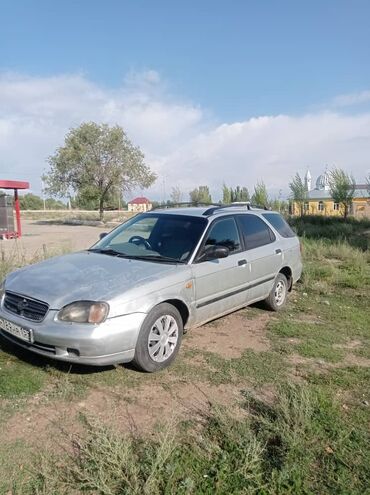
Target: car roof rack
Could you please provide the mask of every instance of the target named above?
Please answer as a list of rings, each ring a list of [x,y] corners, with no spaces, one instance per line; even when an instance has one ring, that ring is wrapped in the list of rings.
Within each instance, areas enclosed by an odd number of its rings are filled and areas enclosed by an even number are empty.
[[[203,216],[210,216],[219,211],[224,209],[231,208],[237,208],[237,207],[241,208],[245,207],[248,210],[257,209],[268,210],[268,206],[263,206],[251,204],[250,202],[235,202],[233,203],[220,205],[209,207],[204,213],[203,211]]]
[[[219,205],[220,204],[201,202],[171,202],[173,203],[168,203],[160,205],[154,207],[151,211],[159,209],[164,209],[182,207],[218,207]]]

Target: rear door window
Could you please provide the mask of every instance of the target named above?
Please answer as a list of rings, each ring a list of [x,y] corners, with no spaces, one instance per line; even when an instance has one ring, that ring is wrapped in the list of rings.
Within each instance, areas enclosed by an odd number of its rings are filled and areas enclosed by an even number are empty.
[[[283,238],[295,237],[295,233],[281,215],[276,213],[265,213],[261,215],[277,230],[277,231]]]
[[[246,250],[254,249],[255,248],[272,243],[276,238],[273,232],[265,222],[257,216],[251,214],[245,215],[239,215],[238,219],[243,236]]]

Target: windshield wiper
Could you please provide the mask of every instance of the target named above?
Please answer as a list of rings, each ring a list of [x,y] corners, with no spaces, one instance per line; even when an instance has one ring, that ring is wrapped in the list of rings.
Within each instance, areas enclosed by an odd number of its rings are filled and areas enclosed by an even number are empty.
[[[137,260],[151,261],[160,262],[168,262],[178,264],[185,264],[186,262],[187,261],[179,260],[174,258],[158,255],[130,255],[129,258]]]
[[[117,251],[113,249],[101,249],[97,248],[97,249],[92,248],[87,251],[92,252],[98,253],[105,254],[113,256],[122,257],[130,257],[124,253]]]
[[[106,249],[93,248],[88,250],[90,252],[105,254],[113,256],[122,257],[130,259],[139,260],[150,261],[163,262],[178,263],[182,264],[187,263],[182,260],[178,260],[174,258],[158,255],[133,255],[120,252],[110,248]]]

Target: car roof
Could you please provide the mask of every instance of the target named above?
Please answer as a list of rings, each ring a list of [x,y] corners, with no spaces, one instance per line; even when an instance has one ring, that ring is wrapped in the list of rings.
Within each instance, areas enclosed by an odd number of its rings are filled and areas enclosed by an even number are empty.
[[[231,204],[233,205],[214,205],[197,207],[161,208],[157,208],[150,211],[149,214],[153,214],[157,213],[173,215],[186,215],[206,218],[223,216],[232,213],[254,214],[273,213],[279,214],[278,213],[270,210],[252,207],[245,205]]]

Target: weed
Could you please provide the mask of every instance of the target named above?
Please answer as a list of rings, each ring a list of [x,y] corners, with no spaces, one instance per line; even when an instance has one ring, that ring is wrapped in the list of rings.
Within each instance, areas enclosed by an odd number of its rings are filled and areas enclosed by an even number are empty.
[[[41,493],[81,493],[108,495],[129,494],[219,494],[262,493],[267,495],[279,493],[366,493],[369,472],[366,431],[355,431],[341,414],[339,404],[322,389],[286,385],[279,388],[276,402],[269,406],[250,394],[245,394],[245,407],[249,414],[242,420],[234,420],[226,410],[217,408],[204,418],[205,422],[201,434],[189,433],[187,429],[174,429],[173,424],[164,427],[155,433],[151,439],[130,435],[124,435],[96,421],[87,421],[85,435],[74,439],[74,450],[61,460],[54,457],[43,457],[39,465],[39,473],[33,483],[37,484]]]

